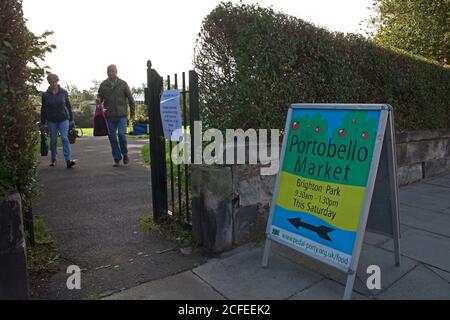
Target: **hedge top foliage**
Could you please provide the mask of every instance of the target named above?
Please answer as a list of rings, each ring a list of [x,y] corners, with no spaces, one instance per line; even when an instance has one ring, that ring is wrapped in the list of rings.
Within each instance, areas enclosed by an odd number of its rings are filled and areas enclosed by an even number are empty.
[[[219,128],[283,128],[288,107],[292,103],[304,102],[311,103],[388,103],[394,107],[397,129],[407,130],[450,128],[449,94],[450,90],[450,70],[426,59],[397,50],[380,47],[359,35],[351,34],[333,33],[305,22],[300,19],[254,5],[220,3],[205,19],[197,40],[194,63],[200,77],[200,98],[202,119],[207,126]]]

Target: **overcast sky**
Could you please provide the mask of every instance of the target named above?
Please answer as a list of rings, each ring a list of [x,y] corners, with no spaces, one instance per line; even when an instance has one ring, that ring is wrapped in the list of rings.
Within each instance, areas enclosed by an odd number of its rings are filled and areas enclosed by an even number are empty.
[[[129,86],[139,86],[146,81],[146,61],[151,60],[154,68],[163,76],[192,69],[193,52],[195,41],[203,20],[221,1],[217,0],[168,0],[162,1],[142,0],[23,0],[23,8],[28,27],[36,35],[48,30],[55,34],[48,38],[49,42],[56,45],[57,49],[48,55],[44,64],[49,66],[53,72],[59,75],[61,86],[75,85],[80,89],[90,89],[93,80],[102,80],[106,78],[106,66],[113,63],[118,66],[118,76],[128,82]],[[333,31],[360,33],[360,22],[370,16],[371,0],[266,0],[252,1],[248,0],[243,3],[256,3],[297,17]],[[43,88],[48,85],[44,83]]]

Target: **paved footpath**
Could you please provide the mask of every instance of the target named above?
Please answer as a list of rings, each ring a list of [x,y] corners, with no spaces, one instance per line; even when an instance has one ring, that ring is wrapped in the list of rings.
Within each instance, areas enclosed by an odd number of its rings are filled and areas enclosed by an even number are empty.
[[[74,168],[66,169],[62,151],[59,150],[57,167],[48,167],[49,158],[41,158],[38,170],[39,181],[43,195],[33,206],[35,216],[42,218],[48,226],[58,242],[64,270],[52,277],[49,285],[38,292],[40,299],[81,299],[94,296],[99,297],[123,290],[152,280],[164,278],[193,268],[205,262],[205,258],[195,253],[185,257],[177,250],[157,253],[176,246],[156,234],[143,231],[139,224],[139,220],[150,213],[151,203],[150,171],[143,163],[140,153],[141,147],[148,141],[144,139],[128,139],[130,159],[129,165],[114,168],[109,143],[106,137],[82,137],[72,146],[73,158],[79,160]],[[67,290],[66,283],[68,276],[65,272],[68,265],[77,265],[82,269],[81,290]]]
[[[367,233],[363,247],[352,299],[450,299],[450,174],[425,181],[400,188],[401,251],[402,255],[400,267],[394,267],[393,241],[388,237]],[[296,300],[307,299],[342,299],[344,290],[345,278],[342,273],[280,245],[273,244],[267,270],[260,267],[263,250],[262,243],[255,243],[240,247],[204,264],[181,273],[153,281],[110,295],[105,299],[193,299],[218,300],[231,299],[235,300],[250,299]],[[368,277],[367,266],[377,264],[381,269],[381,290],[369,290],[365,284]]]
[[[79,138],[73,148],[74,157],[79,159],[75,168],[68,170],[64,166],[61,150],[58,156],[59,163],[56,168],[49,167],[47,158],[39,165],[39,179],[44,195],[34,206],[34,213],[45,221],[58,241],[64,267],[74,264],[82,267],[82,290],[68,290],[66,286],[67,275],[64,270],[53,277],[49,285],[38,294],[43,299],[81,299],[92,295],[106,299],[181,299],[185,300],[264,299],[284,300],[291,299],[341,299],[344,291],[345,278],[342,273],[280,245],[273,244],[267,270],[261,267],[263,243],[253,243],[239,247],[216,258],[208,260],[196,253],[186,256],[175,250],[159,254],[163,250],[173,248],[174,244],[152,233],[144,232],[137,222],[150,212],[151,203],[150,172],[141,161],[140,150],[145,140],[129,139],[131,161],[128,166],[113,168],[108,140],[103,137]],[[394,267],[393,241],[385,236],[366,233],[352,299],[450,299],[450,174],[400,188],[401,251],[402,255],[401,267]],[[381,267],[381,290],[368,290],[365,284],[368,276],[365,270],[373,263]]]

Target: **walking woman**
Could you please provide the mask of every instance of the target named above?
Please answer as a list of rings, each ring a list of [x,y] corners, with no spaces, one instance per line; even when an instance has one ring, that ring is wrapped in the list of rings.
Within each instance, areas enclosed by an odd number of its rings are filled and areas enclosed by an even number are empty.
[[[69,125],[73,123],[72,111],[69,99],[68,92],[59,86],[59,77],[55,74],[48,74],[47,79],[50,87],[42,94],[41,121],[42,126],[48,125],[50,137],[51,161],[50,166],[56,166],[57,142],[58,131],[62,139],[64,157],[66,161],[67,169],[72,167],[76,164],[71,158],[71,150],[68,137]]]

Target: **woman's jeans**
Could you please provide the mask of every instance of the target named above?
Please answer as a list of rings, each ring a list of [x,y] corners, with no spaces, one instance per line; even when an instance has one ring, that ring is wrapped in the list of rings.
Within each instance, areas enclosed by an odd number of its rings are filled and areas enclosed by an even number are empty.
[[[52,161],[56,161],[57,149],[57,137],[59,132],[61,137],[63,148],[63,152],[65,160],[71,160],[71,152],[70,145],[68,137],[69,123],[69,119],[61,122],[52,122],[48,121],[48,126],[50,137],[51,159]]]
[[[127,143],[126,133],[127,125],[127,117],[123,117],[116,120],[114,120],[107,118],[109,129],[109,140],[111,145],[112,151],[112,155],[114,160],[119,161],[122,159],[122,155],[128,154]],[[118,137],[119,143],[117,140],[117,133],[118,131]]]

